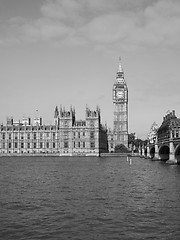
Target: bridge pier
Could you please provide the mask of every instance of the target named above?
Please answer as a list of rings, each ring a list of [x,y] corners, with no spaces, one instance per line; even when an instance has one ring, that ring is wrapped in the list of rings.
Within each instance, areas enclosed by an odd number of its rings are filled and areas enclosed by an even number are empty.
[[[159,153],[159,148],[156,140],[155,146],[155,150],[154,159],[159,160],[160,160]]]
[[[142,156],[145,157],[145,150],[143,145],[142,148]]]
[[[139,156],[142,157],[147,158],[147,147],[144,146],[144,143],[143,145],[138,147]]]
[[[147,148],[147,158],[151,158],[150,152],[150,148],[148,143]]]
[[[177,159],[175,157],[175,150],[173,142],[173,140],[171,137],[169,144],[170,151],[169,154],[169,160],[165,162],[167,163],[170,164],[177,164]]]

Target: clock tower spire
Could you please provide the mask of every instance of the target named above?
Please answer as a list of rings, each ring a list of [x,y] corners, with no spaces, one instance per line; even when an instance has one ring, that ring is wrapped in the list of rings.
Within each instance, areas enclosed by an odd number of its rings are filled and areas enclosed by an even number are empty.
[[[114,127],[113,131],[114,135],[114,147],[117,145],[122,144],[127,147],[128,147],[128,89],[124,76],[124,72],[122,67],[121,58],[119,58],[119,63],[117,72],[115,82],[113,86],[113,94],[114,114]]]
[[[119,62],[118,69],[116,75],[116,83],[122,84],[126,84],[124,77],[124,72],[122,66],[121,59],[119,56]]]

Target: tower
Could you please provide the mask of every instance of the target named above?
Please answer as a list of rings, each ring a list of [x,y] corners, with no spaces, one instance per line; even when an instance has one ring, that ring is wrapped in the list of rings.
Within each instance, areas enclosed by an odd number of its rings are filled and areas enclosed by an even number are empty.
[[[122,144],[127,147],[128,147],[128,88],[124,78],[124,72],[122,68],[121,61],[121,59],[119,59],[119,64],[117,72],[115,81],[113,85],[113,94],[114,114],[114,121],[113,123],[114,127],[113,131],[114,139],[114,147],[117,145]]]
[[[55,126],[58,126],[59,124],[59,111],[57,106],[55,107],[54,116],[54,122]]]

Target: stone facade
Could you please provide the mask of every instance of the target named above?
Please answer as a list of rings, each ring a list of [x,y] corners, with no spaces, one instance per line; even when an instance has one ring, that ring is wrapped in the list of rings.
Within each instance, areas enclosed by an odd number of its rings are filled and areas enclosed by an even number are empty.
[[[180,118],[177,118],[175,114],[175,113],[174,109],[172,112],[168,111],[168,113],[163,117],[163,121],[161,125],[157,130],[157,134],[156,141],[151,143],[149,142],[147,146],[147,157],[149,157],[156,160],[160,160],[165,161],[170,164],[179,164],[180,162]]]
[[[30,118],[23,119],[23,122],[14,123],[13,118],[8,118],[5,126],[1,125],[0,130],[0,155],[46,155],[50,154],[62,156],[77,156],[81,155],[86,156],[99,156],[101,152],[108,152],[107,135],[107,129],[101,125],[100,109],[97,107],[96,111],[92,111],[86,106],[86,116],[85,120],[76,120],[75,109],[71,107],[69,111],[67,111],[60,106],[60,110],[56,106],[54,116],[54,125],[46,125],[42,124],[42,118],[35,117],[33,124]]]
[[[176,114],[175,116],[175,110],[171,111],[173,112],[169,112],[163,117],[163,121],[157,132],[157,134],[158,142],[163,141],[169,140],[169,138],[179,138],[180,136],[180,118],[177,118]]]
[[[115,81],[113,85],[113,95],[114,113],[113,130],[109,129],[108,134],[109,152],[113,152],[115,148],[115,146],[122,144],[126,147],[128,148],[128,89],[124,76],[124,72],[122,68],[121,61],[119,61],[119,64],[117,72]]]
[[[54,123],[51,125],[46,125],[42,123],[42,118],[38,117],[34,118],[33,123],[30,118],[25,118],[20,122],[14,122],[13,118],[8,118],[6,125],[0,125],[0,155],[29,154],[39,154],[46,155],[51,154],[63,156],[89,155],[98,156],[102,153],[113,152],[117,145],[122,144],[128,148],[128,88],[124,78],[124,72],[120,60],[119,63],[115,81],[113,85],[113,97],[114,113],[113,130],[109,129],[108,132],[106,127],[102,126],[101,122],[100,109],[97,107],[95,111],[91,111],[87,106],[85,113],[85,120],[76,120],[75,109],[71,107],[68,111],[64,108],[60,107],[61,108],[56,107],[54,113]]]

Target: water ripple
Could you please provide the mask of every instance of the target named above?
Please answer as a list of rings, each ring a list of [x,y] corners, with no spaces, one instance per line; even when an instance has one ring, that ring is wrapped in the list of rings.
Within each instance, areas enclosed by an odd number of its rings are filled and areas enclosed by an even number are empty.
[[[133,159],[133,163],[130,167],[125,158],[75,158],[7,158],[0,158],[0,192],[0,239],[5,240],[15,240],[56,239],[99,240],[120,239],[124,240],[155,239],[179,239],[180,233],[179,227],[180,217],[180,190],[179,186],[180,178],[180,166],[171,167],[167,165],[138,158]]]

